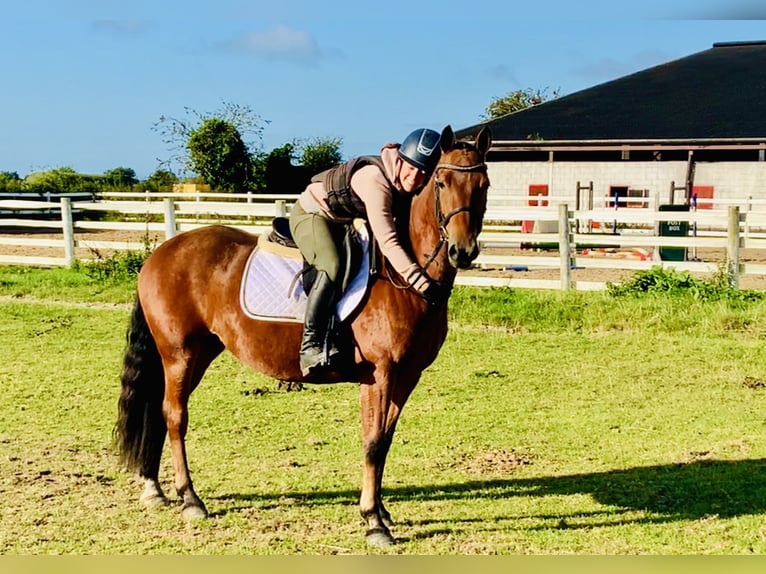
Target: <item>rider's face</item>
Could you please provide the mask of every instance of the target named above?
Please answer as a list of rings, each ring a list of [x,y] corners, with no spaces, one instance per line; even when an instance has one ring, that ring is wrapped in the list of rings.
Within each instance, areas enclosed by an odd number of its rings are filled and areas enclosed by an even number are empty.
[[[400,172],[400,182],[403,191],[410,193],[420,190],[426,182],[426,176],[425,172],[403,160]]]

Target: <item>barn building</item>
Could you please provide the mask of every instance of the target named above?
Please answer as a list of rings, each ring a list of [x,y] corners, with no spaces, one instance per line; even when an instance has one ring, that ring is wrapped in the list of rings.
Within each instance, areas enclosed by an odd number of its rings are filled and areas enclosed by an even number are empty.
[[[551,203],[565,201],[575,208],[611,206],[615,196],[636,198],[631,205],[697,203],[697,208],[726,209],[728,205],[746,203],[748,197],[766,199],[766,41],[715,43],[712,48],[458,131],[457,137],[473,137],[484,124],[491,127],[494,142],[487,158],[491,183],[490,204],[518,207],[539,204],[528,196],[549,196]]]

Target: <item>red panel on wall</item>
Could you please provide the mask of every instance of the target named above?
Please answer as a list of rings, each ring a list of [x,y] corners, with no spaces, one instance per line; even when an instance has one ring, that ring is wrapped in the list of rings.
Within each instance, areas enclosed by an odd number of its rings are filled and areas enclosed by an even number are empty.
[[[548,197],[548,184],[529,184],[529,196],[533,196]],[[535,221],[533,220],[522,220],[521,225],[521,233],[533,233]],[[548,201],[540,199],[528,199],[528,205],[532,207],[543,207],[548,206]],[[520,248],[525,249],[530,247],[530,244],[522,243]]]
[[[529,196],[548,196],[548,184],[529,184]],[[548,206],[548,201],[544,200],[530,199],[528,202],[529,206],[538,207],[543,207]]]
[[[692,186],[692,198],[696,197],[696,205],[697,209],[713,209],[713,203],[709,201],[703,201],[706,199],[714,199],[714,186]]]

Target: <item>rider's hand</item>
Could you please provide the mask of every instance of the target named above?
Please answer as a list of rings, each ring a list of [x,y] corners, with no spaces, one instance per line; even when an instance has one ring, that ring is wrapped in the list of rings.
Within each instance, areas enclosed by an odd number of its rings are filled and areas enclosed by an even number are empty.
[[[452,284],[432,280],[423,293],[423,296],[431,306],[436,306],[446,302],[450,295],[452,288]]]

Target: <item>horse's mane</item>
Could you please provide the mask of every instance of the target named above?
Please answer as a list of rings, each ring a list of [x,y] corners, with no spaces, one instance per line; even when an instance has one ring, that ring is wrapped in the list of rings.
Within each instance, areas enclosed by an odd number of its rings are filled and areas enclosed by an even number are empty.
[[[455,142],[452,149],[458,149],[475,150],[475,148],[474,143],[467,140],[461,140]]]

